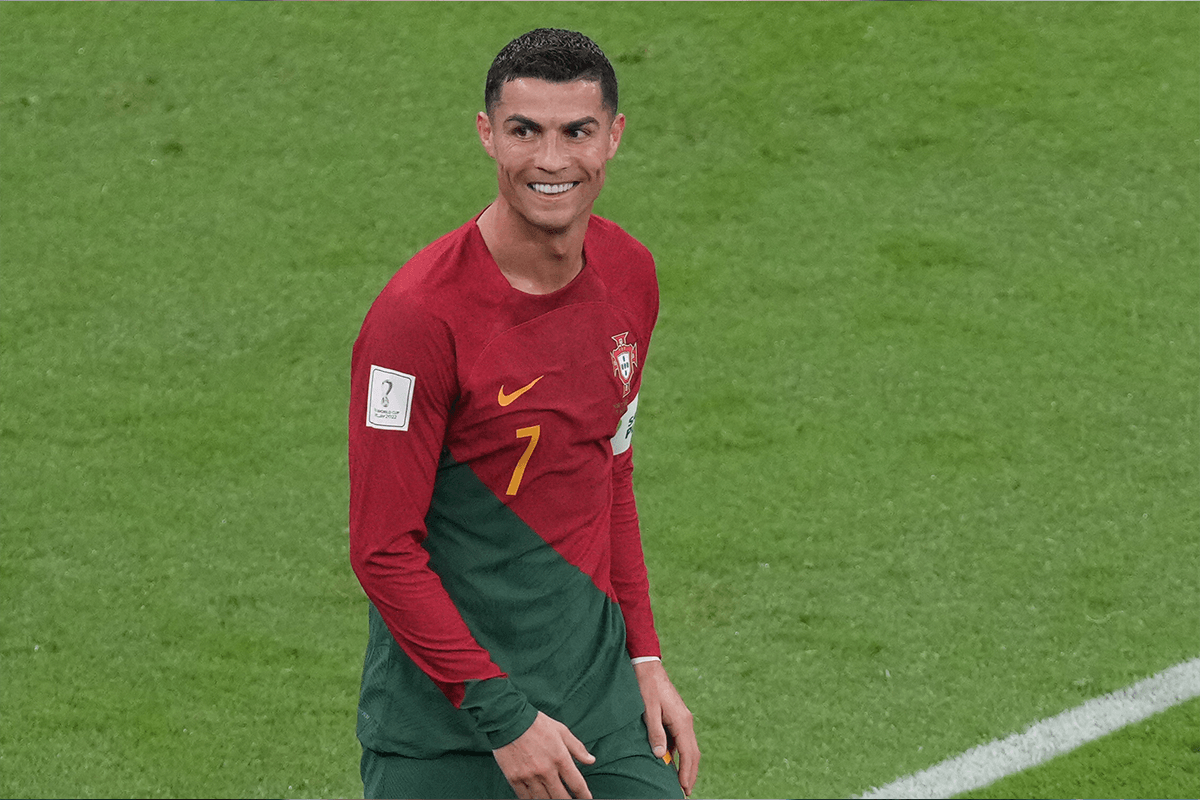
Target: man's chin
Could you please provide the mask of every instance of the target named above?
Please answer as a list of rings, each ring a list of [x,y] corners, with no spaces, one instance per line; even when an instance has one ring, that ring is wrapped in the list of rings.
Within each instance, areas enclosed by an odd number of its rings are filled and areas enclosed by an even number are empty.
[[[531,213],[522,215],[527,223],[532,227],[549,235],[562,235],[568,233],[581,219],[586,222],[590,214],[588,210],[574,213],[541,214]]]

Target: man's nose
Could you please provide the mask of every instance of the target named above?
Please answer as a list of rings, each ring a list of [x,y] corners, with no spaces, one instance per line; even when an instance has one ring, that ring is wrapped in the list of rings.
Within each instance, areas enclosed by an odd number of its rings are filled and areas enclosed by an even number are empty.
[[[566,168],[569,162],[569,155],[565,144],[557,134],[543,137],[539,148],[536,166],[544,171],[552,173],[558,172]]]

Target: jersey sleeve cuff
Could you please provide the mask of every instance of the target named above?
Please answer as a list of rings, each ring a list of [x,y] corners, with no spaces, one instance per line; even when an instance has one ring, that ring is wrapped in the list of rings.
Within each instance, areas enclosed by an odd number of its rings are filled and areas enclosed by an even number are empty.
[[[494,750],[510,743],[521,735],[533,724],[538,712],[527,699],[507,678],[499,677],[486,680],[467,681],[461,708],[470,713],[480,731],[487,738],[490,748]]]
[[[657,656],[644,656],[640,657],[631,658],[631,664],[635,666],[642,663],[651,662],[661,662],[661,658]]]

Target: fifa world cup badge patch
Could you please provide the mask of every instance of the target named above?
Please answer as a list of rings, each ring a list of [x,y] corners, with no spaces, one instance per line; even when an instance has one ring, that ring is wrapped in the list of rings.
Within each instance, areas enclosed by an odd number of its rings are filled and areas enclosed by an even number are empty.
[[[625,341],[629,331],[610,337],[616,342],[617,346],[610,354],[614,370],[614,375],[620,379],[623,385],[622,398],[630,393],[630,387],[634,372],[637,366],[637,343],[630,344]]]
[[[412,408],[415,383],[415,376],[372,364],[371,368],[366,425],[375,429],[407,431]]]

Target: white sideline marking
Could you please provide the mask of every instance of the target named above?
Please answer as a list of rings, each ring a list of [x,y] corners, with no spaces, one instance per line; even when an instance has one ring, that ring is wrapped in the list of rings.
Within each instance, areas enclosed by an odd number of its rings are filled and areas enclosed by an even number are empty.
[[[925,770],[899,779],[881,788],[874,788],[861,798],[942,798],[984,787],[1008,775],[1030,768],[1112,732],[1200,695],[1200,658],[1194,658],[1118,691],[1088,701],[1080,706],[1029,726],[1025,732],[978,746]]]

